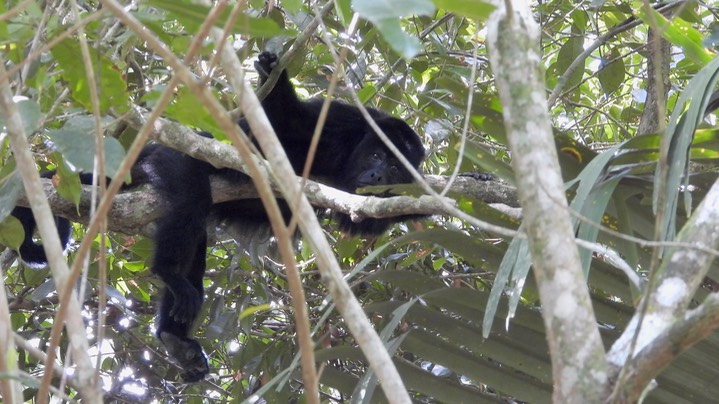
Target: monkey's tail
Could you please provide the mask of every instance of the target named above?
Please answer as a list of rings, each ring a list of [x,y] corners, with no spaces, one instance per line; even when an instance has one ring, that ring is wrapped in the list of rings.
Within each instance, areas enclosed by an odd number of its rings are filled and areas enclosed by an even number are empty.
[[[28,266],[36,268],[46,267],[48,260],[42,244],[38,244],[33,238],[34,233],[37,227],[37,223],[30,208],[24,207],[15,207],[11,214],[22,223],[24,234],[24,239],[21,245],[17,251],[21,258]],[[63,251],[65,250],[69,242],[72,228],[69,220],[58,216],[54,217]],[[79,181],[83,184],[92,184],[92,173],[81,173]],[[55,174],[55,170],[41,173],[41,178],[51,178]]]
[[[43,267],[47,265],[48,260],[44,250],[44,247],[33,240],[33,235],[37,226],[37,224],[30,208],[22,207],[15,207],[12,213],[22,224],[24,232],[24,239],[18,251],[21,259],[27,264],[32,267]],[[71,230],[71,224],[67,219],[56,216],[55,220],[58,231],[61,244],[64,250],[67,246],[70,238]]]

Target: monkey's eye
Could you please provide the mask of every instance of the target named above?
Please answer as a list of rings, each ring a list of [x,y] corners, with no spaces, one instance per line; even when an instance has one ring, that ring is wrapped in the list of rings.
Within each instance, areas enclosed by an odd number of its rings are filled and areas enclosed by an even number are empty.
[[[381,159],[381,157],[379,153],[378,152],[374,152],[371,156],[372,159],[376,161],[382,160]]]
[[[399,168],[395,165],[391,165],[389,168],[390,174],[395,175],[399,173]]]

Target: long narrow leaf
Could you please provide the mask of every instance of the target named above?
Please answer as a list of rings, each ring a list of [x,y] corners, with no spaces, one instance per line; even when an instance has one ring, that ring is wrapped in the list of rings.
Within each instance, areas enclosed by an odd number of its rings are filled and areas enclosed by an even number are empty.
[[[660,224],[660,240],[672,239],[676,231],[676,211],[678,203],[678,198],[682,181],[686,186],[689,151],[695,129],[702,120],[714,86],[719,77],[719,56],[709,63],[700,71],[691,80],[677,102],[669,124],[664,135],[669,144],[667,160],[668,168],[665,173],[661,165],[659,165],[655,174],[653,200],[654,213],[658,211],[659,197],[663,189],[665,193],[665,214]],[[698,102],[691,102],[691,100],[701,100]]]

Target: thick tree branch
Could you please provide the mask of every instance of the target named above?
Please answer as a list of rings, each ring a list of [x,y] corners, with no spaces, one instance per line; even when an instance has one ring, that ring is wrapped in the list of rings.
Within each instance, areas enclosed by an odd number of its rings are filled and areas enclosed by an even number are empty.
[[[442,205],[432,198],[427,196],[416,198],[402,196],[387,198],[369,197],[347,193],[313,181],[307,181],[304,191],[313,206],[332,209],[349,215],[358,221],[369,217],[378,218],[412,214],[448,214]],[[217,166],[244,170],[244,165],[235,148],[230,145],[199,136],[195,131],[175,122],[165,119],[159,119],[154,126],[153,138],[159,142]],[[162,199],[152,188],[145,186],[126,191],[116,196],[108,218],[108,225],[110,230],[132,235],[136,234],[151,235],[151,223],[162,215],[164,211]],[[485,181],[469,177],[458,177],[449,192],[474,198],[489,203],[506,205],[510,207],[518,206],[516,189],[502,181],[492,180]],[[59,196],[49,180],[44,180],[43,187],[54,213],[75,222],[87,224],[91,197],[91,186],[83,186],[78,208]],[[231,182],[215,176],[212,180],[213,199],[215,203],[259,197],[250,179],[240,182]],[[147,113],[137,108],[124,118],[131,126],[140,127],[144,123]],[[425,177],[428,183],[437,189],[444,188],[447,177],[431,175]],[[26,196],[20,195],[18,206],[29,206]]]
[[[158,193],[148,187],[144,187],[135,191],[118,194],[108,215],[108,228],[113,231],[124,233],[130,235],[140,234],[147,235],[151,234],[149,226],[152,222],[161,216],[164,210],[163,202]],[[43,188],[54,214],[82,224],[88,224],[90,220],[89,216],[92,190],[92,186],[82,186],[79,207],[61,197],[57,192],[50,180],[43,180]],[[17,202],[18,206],[28,206],[27,195],[21,194]]]
[[[370,197],[347,193],[313,181],[308,181],[305,187],[305,192],[312,204],[319,207],[328,208],[350,215],[358,220],[369,217],[378,218],[412,214],[446,214],[445,209],[431,197],[425,196],[417,198],[402,196],[388,198]],[[108,216],[108,226],[110,230],[131,235],[151,235],[153,222],[163,214],[165,208],[161,196],[149,186],[143,186],[120,193],[116,196]],[[515,206],[518,202],[510,197],[516,192],[511,186],[499,181],[483,181],[470,178],[459,178],[451,191],[481,199],[488,203],[501,203],[508,206]],[[59,196],[50,179],[42,180],[43,188],[54,214],[64,217],[72,221],[85,224],[89,223],[89,210],[91,199],[91,186],[83,186],[78,207]],[[217,203],[237,200],[258,198],[257,192],[249,178],[241,183],[228,181],[218,177],[212,177],[213,200]],[[446,177],[438,176],[428,176],[428,181],[439,190],[446,181]],[[26,196],[22,193],[18,200],[18,206],[30,206]]]
[[[527,3],[507,1],[498,8],[488,20],[488,43],[489,55],[503,107],[504,122],[513,158],[512,162],[524,215],[523,225],[527,233],[535,277],[537,282],[551,355],[554,386],[553,397],[554,402],[600,402],[608,385],[607,363],[576,246],[547,107],[541,55],[538,48],[539,30]]]
[[[685,313],[682,318],[674,323],[637,354],[633,361],[628,378],[630,382],[623,385],[623,390],[625,402],[635,402],[641,395],[647,385],[662,372],[664,368],[685,351],[712,333],[715,329],[719,328],[719,294],[715,293],[708,296],[702,304],[696,308]]]
[[[622,365],[629,360],[627,368],[632,376],[638,380],[622,384],[625,388],[617,393],[622,397],[615,397],[621,401],[631,402],[637,399],[643,388],[651,378],[638,373],[634,366],[647,366],[644,362],[648,360],[642,352],[646,350],[667,349],[654,347],[677,342],[677,329],[685,328],[696,335],[696,330],[707,326],[700,324],[683,324],[695,318],[708,317],[701,314],[685,313],[715,259],[714,255],[704,251],[679,247],[672,247],[667,250],[661,263],[655,274],[654,288],[647,295],[647,311],[642,324],[638,327],[640,313],[635,314],[626,329],[612,347],[607,357],[615,367],[614,372],[618,373]],[[719,203],[719,182],[716,182],[681,230],[676,241],[702,247],[715,248],[719,247],[719,235],[716,230],[719,219],[719,212],[716,207]],[[631,341],[636,332],[638,336],[634,353],[630,352]],[[716,304],[713,297],[705,302],[709,309]],[[660,368],[655,368],[653,374],[658,375]],[[677,356],[681,351],[675,350],[672,355]],[[682,323],[675,320],[684,317]],[[690,334],[683,339],[692,339]],[[641,383],[646,384],[630,388]]]

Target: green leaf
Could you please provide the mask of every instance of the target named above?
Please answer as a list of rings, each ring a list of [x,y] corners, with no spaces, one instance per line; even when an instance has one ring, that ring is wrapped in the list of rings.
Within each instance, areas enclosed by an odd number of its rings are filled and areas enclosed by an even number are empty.
[[[457,14],[480,21],[486,21],[490,13],[497,7],[487,2],[475,0],[432,0],[438,9],[442,9]]]
[[[3,19],[0,23],[0,41],[4,42],[10,39],[8,31],[7,23],[7,19]],[[5,4],[4,2],[0,2],[0,15],[4,14],[6,10]]]
[[[637,12],[639,18],[646,23],[651,23],[654,19],[658,22],[662,36],[670,42],[683,50],[685,55],[699,65],[702,66],[710,62],[714,57],[703,45],[704,35],[694,28],[691,24],[684,20],[676,18],[671,21],[667,20],[663,15],[652,9],[652,18],[649,18],[642,9]]]
[[[404,57],[409,59],[417,55],[419,52],[421,45],[418,39],[405,33],[402,29],[399,23],[399,20],[393,18],[389,19],[374,21],[373,23],[384,38],[388,42],[392,49]]]
[[[702,120],[715,84],[719,79],[719,56],[701,69],[689,82],[677,102],[664,135],[670,143],[667,159],[669,168],[664,173],[659,165],[655,175],[653,199],[654,212],[658,210],[659,194],[663,189],[665,193],[665,214],[660,228],[661,232],[660,240],[668,240],[674,237],[676,226],[676,213],[681,186],[687,186],[688,177],[687,175],[689,152],[695,129]],[[685,199],[685,206],[687,213],[691,211],[689,200]],[[683,192],[685,198],[691,197],[689,192]],[[665,189],[660,186],[662,181],[666,181]]]
[[[106,114],[111,108],[118,113],[123,113],[129,110],[129,96],[126,90],[127,86],[118,68],[104,55],[96,53],[92,58],[95,79],[98,85],[99,105],[101,113]],[[92,110],[92,105],[87,77],[79,44],[75,41],[68,39],[61,42],[51,49],[52,54],[62,68],[62,77],[67,83],[72,93],[72,97],[87,110]]]
[[[24,131],[26,136],[28,136],[38,130],[38,126],[43,114],[41,112],[39,104],[33,100],[26,99],[22,99],[15,102],[21,117]],[[0,116],[0,127],[5,127],[5,120],[4,116]]]
[[[575,218],[573,220],[575,228],[579,225],[579,237],[588,241],[595,241],[599,230],[598,226],[614,189],[618,183],[619,177],[613,178],[612,180],[599,183],[606,171],[607,166],[617,151],[622,145],[618,144],[594,157],[585,167],[576,178],[580,183],[570,206],[573,211],[580,212],[590,223],[582,222]],[[588,275],[592,252],[583,248],[580,253],[584,275]]]
[[[399,0],[397,1],[353,0],[352,5],[359,15],[373,23],[394,50],[407,59],[414,57],[419,52],[420,44],[418,39],[405,33],[401,28],[399,18],[412,15],[430,15],[435,11],[434,4],[429,0]]]
[[[74,172],[84,172],[89,173],[94,171],[95,145],[95,138],[87,133],[71,129],[49,130],[47,134],[63,157],[65,162],[69,164]],[[125,154],[125,150],[116,138],[108,137],[104,139],[105,165],[105,173],[107,177],[114,178]]]
[[[2,221],[0,221],[0,244],[4,245],[14,250],[18,250],[24,239],[24,232],[22,224],[18,219],[13,216],[8,216]]]
[[[586,240],[592,242],[596,241],[602,222],[602,218],[606,212],[607,206],[613,194],[614,190],[619,183],[620,177],[616,177],[600,184],[592,190],[588,199],[582,207],[581,214],[586,220],[580,223],[577,235],[580,239]],[[587,249],[580,249],[580,258],[585,276],[589,274],[590,265],[594,251]]]
[[[357,91],[357,95],[361,102],[364,104],[368,102],[376,95],[377,91],[377,90],[372,83],[371,85],[371,83]]]
[[[584,34],[588,26],[588,22],[589,20],[587,14],[584,10],[577,9],[573,11],[570,15],[570,19],[572,24],[572,33],[575,34],[579,33]]]
[[[380,20],[404,17],[414,15],[429,15],[435,11],[434,4],[429,0],[354,0],[352,3],[353,9],[357,12],[364,18],[374,23]]]
[[[281,3],[284,9],[293,14],[295,14],[299,12],[302,8],[302,1],[298,0],[282,0]]]
[[[602,67],[597,74],[600,83],[605,94],[610,94],[617,90],[622,84],[625,78],[625,64],[623,58],[618,58],[619,53],[614,49],[604,55],[603,60],[605,60],[607,64]]]
[[[524,279],[531,265],[531,258],[529,254],[528,242],[526,239],[514,238],[507,249],[497,272],[487,303],[482,325],[482,334],[484,338],[488,337],[491,331],[494,319],[499,307],[500,300],[508,284],[511,277],[515,279],[519,278]],[[516,297],[515,299],[511,299],[508,314],[508,318],[512,316],[516,309],[521,293],[521,286],[516,282],[513,288],[511,297]]]
[[[633,221],[635,219],[627,205],[627,198],[619,192],[615,192],[613,196],[613,204],[617,219],[617,229],[623,234],[632,234],[636,228]],[[639,267],[639,251],[636,243],[623,242],[619,242],[613,245],[631,267],[635,268]],[[641,292],[629,282],[630,286],[631,298],[626,300],[637,303],[641,296]],[[595,271],[591,272],[594,275],[600,274],[605,271]],[[614,295],[619,296],[619,293],[613,292]]]
[[[148,4],[166,11],[175,17],[178,21],[184,25],[188,32],[196,32],[207,17],[211,10],[209,7],[184,1],[168,0],[148,0]],[[286,33],[276,22],[268,18],[258,18],[252,17],[246,14],[241,14],[237,19],[233,27],[234,31],[254,37],[275,37]],[[214,25],[222,29],[230,16],[231,10],[225,8]]]
[[[6,164],[0,171],[0,222],[9,216],[15,206],[19,194],[23,187],[21,179],[19,175],[15,170],[15,165],[13,160],[12,164]]]
[[[79,206],[81,195],[81,184],[79,176],[69,166],[66,161],[63,161],[59,153],[53,153],[53,159],[60,162],[56,166],[58,181],[54,181],[54,184],[59,195],[64,199],[71,202],[76,206]]]
[[[386,349],[390,355],[394,355],[402,342],[409,333],[403,333],[396,338],[392,338],[400,324],[404,319],[407,311],[419,300],[415,298],[401,305],[393,311],[390,316],[390,320],[384,326],[379,335]],[[353,391],[353,396],[358,397],[366,393],[366,398],[361,402],[369,404],[378,385],[377,377],[374,371],[370,369],[360,379]]]
[[[167,107],[166,112],[166,116],[177,121],[182,124],[190,127],[199,128],[215,135],[219,135],[224,134],[222,130],[217,124],[204,105],[187,87],[182,86],[178,88],[176,97],[172,104]]]
[[[353,14],[351,6],[351,0],[335,0],[335,9],[338,16],[342,22],[345,26],[349,25]]]
[[[561,48],[560,48],[556,64],[557,73],[560,75],[564,75],[567,70],[574,61],[583,51],[584,37],[580,36],[573,36],[567,40]],[[579,84],[584,74],[584,66],[582,65],[574,70],[564,88],[570,89]],[[574,91],[575,95],[578,91]]]
[[[445,248],[460,256],[472,265],[489,270],[495,269],[504,252],[497,246],[491,243],[481,239],[467,235],[458,231],[450,230],[442,228],[436,228],[427,230],[420,232],[410,233],[393,241],[393,245],[409,242],[418,241],[432,242]]]

